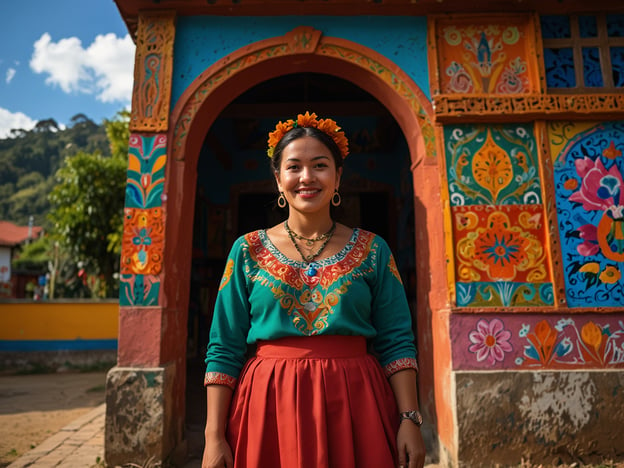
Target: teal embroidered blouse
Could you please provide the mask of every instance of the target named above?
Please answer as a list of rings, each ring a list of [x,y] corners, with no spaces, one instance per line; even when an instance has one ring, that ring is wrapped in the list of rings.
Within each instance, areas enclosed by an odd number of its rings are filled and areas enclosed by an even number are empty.
[[[313,272],[307,263],[292,260],[283,255],[272,243],[264,230],[255,231],[240,237],[234,244],[228,257],[215,305],[206,358],[205,384],[221,384],[234,387],[244,363],[248,344],[285,337],[327,334],[364,336],[371,342],[373,350],[387,376],[407,367],[417,369],[416,354],[411,326],[411,317],[403,286],[390,249],[381,237],[361,229],[355,229],[349,241],[338,254],[312,263]]]

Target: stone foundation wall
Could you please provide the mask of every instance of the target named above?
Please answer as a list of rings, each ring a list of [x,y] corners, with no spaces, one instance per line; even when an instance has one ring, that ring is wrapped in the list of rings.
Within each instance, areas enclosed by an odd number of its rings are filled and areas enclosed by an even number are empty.
[[[536,464],[557,465],[564,463],[596,464],[606,460],[624,461],[624,373],[620,371],[516,372],[455,372],[458,434],[458,459],[460,467],[517,466],[524,459]]]
[[[107,376],[106,393],[105,461],[110,467],[132,463],[142,466],[147,460],[152,460],[156,463],[165,460],[175,448],[174,432],[171,427],[173,394],[172,390],[175,366],[171,365],[166,367],[148,368],[128,368],[116,367],[110,370]]]

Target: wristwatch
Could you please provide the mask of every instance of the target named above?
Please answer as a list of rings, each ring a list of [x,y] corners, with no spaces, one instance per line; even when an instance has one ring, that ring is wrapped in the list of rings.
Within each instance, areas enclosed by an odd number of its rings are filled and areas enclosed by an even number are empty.
[[[406,419],[408,419],[414,423],[415,425],[420,427],[423,423],[423,418],[421,414],[418,410],[410,410],[412,411],[401,412],[400,415],[400,422],[401,422]]]

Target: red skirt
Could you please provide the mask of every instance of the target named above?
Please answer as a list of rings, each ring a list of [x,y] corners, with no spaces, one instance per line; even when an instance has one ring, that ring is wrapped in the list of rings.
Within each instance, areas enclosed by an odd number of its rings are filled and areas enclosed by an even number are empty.
[[[246,365],[241,374],[232,402],[228,427],[228,440],[233,451],[235,468],[388,468],[397,466],[396,436],[399,422],[396,404],[393,393],[378,361],[367,352],[365,339],[361,337],[335,336],[317,336],[313,337],[287,338],[258,344],[256,355]]]

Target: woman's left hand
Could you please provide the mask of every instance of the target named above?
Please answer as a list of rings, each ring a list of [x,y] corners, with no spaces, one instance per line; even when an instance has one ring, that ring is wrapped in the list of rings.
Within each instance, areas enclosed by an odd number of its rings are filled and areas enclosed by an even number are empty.
[[[424,466],[426,451],[424,441],[419,427],[409,420],[403,420],[400,425],[397,436],[397,445],[399,460],[399,468],[421,468]]]

